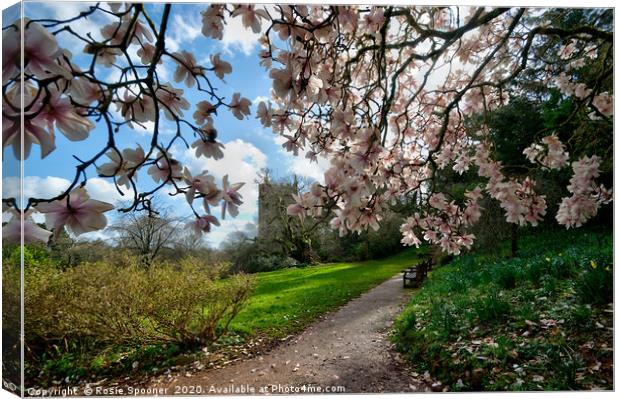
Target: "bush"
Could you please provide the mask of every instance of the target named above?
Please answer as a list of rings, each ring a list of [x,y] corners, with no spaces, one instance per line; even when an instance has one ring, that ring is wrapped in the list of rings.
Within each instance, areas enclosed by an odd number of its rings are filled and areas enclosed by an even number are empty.
[[[39,266],[26,268],[25,321],[26,341],[32,354],[42,353],[59,343],[68,348],[72,346],[110,347],[116,345],[142,345],[164,343],[173,343],[185,347],[193,347],[214,341],[227,327],[231,320],[239,311],[251,292],[253,280],[245,275],[235,275],[225,279],[206,272],[206,266],[189,261],[177,266],[161,265],[145,271],[136,260],[132,266],[118,267],[105,263],[84,264],[64,271],[51,267]]]

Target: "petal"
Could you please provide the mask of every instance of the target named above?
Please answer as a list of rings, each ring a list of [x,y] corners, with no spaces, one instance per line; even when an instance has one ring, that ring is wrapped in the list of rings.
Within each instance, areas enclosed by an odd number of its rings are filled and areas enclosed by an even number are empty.
[[[79,215],[74,215],[67,221],[67,225],[71,230],[74,234],[79,235],[83,233],[88,232],[99,230],[105,228],[107,224],[107,218],[100,213],[94,212],[89,212]]]

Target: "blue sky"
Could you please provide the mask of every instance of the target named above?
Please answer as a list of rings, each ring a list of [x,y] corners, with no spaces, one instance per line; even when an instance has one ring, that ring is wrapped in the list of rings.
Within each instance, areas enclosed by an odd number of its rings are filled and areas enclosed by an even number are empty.
[[[228,172],[233,182],[243,181],[247,184],[241,190],[245,202],[237,219],[228,218],[206,238],[215,247],[231,232],[238,230],[249,230],[257,215],[257,173],[261,168],[268,167],[276,178],[294,174],[320,180],[327,161],[322,160],[319,165],[310,163],[303,156],[295,157],[284,152],[277,135],[262,127],[254,116],[258,102],[269,97],[271,82],[267,72],[259,65],[257,35],[243,28],[239,17],[229,21],[222,41],[205,38],[201,33],[201,11],[205,8],[205,4],[173,4],[169,25],[169,38],[167,44],[169,50],[190,50],[202,65],[210,66],[209,55],[218,53],[233,66],[233,72],[225,77],[225,83],[214,77],[220,94],[229,98],[237,91],[253,102],[250,118],[241,121],[225,110],[215,117],[215,125],[218,130],[218,140],[225,145],[223,160],[197,159],[181,145],[175,146],[172,153],[196,174],[205,169],[220,179]],[[68,180],[73,178],[75,162],[73,155],[87,159],[98,151],[105,142],[107,134],[99,124],[86,141],[72,143],[57,131],[56,136],[56,150],[44,159],[40,159],[39,147],[35,146],[25,164],[25,196],[55,195],[68,185]],[[32,18],[69,18],[88,8],[89,3],[29,3],[24,3],[26,16]],[[116,202],[122,200],[109,179],[98,178],[94,168],[88,171],[89,182],[87,187],[92,197],[109,202]],[[185,89],[185,96],[193,107],[184,114],[189,120],[194,111],[194,104],[202,100],[209,100],[203,94],[171,81],[175,66],[165,62],[160,80],[173,82],[174,87]],[[146,148],[151,136],[150,131],[133,131],[124,128],[115,137],[120,148],[134,147],[137,142]],[[72,52],[74,62],[79,65],[87,59],[79,55],[84,44],[64,33],[57,36],[59,44]],[[171,197],[163,192],[160,196],[163,205],[169,208],[178,216],[191,215],[183,196]],[[99,29],[108,22],[101,16],[83,21],[73,27],[80,33],[90,32],[97,37]],[[147,4],[147,11],[157,23],[161,17],[163,4]],[[8,195],[15,190],[17,181],[5,177],[3,195]],[[154,182],[143,172],[138,179],[139,188],[148,189]],[[171,138],[173,125],[164,122],[162,129],[163,138]],[[5,11],[3,24],[11,23],[15,18]],[[112,69],[101,67],[100,74],[111,77]],[[109,220],[119,217],[118,212],[112,211],[107,214]],[[191,144],[193,137],[189,131],[186,136]],[[102,233],[91,233],[90,237],[100,237]],[[8,159],[12,154],[8,148],[5,155]]]

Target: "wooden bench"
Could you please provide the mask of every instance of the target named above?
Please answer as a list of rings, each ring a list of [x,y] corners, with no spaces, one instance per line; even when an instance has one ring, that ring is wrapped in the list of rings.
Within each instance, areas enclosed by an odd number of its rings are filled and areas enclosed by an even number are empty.
[[[411,284],[412,287],[418,287],[426,277],[428,271],[432,265],[430,258],[415,265],[401,271],[403,274],[403,287],[406,288]]]

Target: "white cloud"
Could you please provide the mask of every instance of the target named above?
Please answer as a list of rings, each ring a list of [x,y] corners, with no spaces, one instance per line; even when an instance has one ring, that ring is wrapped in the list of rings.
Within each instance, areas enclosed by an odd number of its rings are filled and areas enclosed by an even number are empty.
[[[24,179],[24,196],[26,201],[30,198],[51,198],[60,194],[70,185],[70,181],[64,178],[52,176],[43,177],[37,176],[26,176]],[[86,188],[91,198],[112,203],[116,203],[127,197],[122,197],[118,192],[112,183],[105,179],[96,177],[88,180]],[[2,194],[5,199],[11,197],[18,198],[20,189],[20,181],[18,177],[5,177],[2,181]]]
[[[52,18],[60,20],[66,20],[77,17],[81,12],[89,10],[90,6],[95,5],[93,3],[67,2],[59,2],[55,3],[43,4],[41,10],[30,10],[38,15],[40,14],[45,18]],[[71,28],[79,35],[86,38],[89,33],[96,41],[101,39],[100,29],[113,20],[109,14],[96,11],[94,14],[71,23]],[[71,34],[63,32],[59,36],[61,45],[66,47],[75,53],[83,49],[85,42]],[[26,8],[38,7],[31,2],[32,6],[27,4]]]
[[[266,167],[267,163],[267,156],[252,144],[239,139],[224,143],[225,147],[223,151],[224,157],[219,160],[214,160],[210,158],[196,158],[194,149],[187,149],[182,153],[175,156],[184,161],[193,173],[198,173],[205,169],[211,174],[221,181],[224,175],[229,175],[229,179],[230,183],[244,182],[245,184],[240,190],[244,203],[239,207],[240,213],[239,218],[246,217],[252,217],[256,215],[258,210],[258,175],[261,169]],[[222,223],[228,223],[227,220]]]
[[[242,23],[242,18],[240,17],[233,18],[227,17],[221,42],[223,46],[223,51],[231,56],[235,49],[243,52],[246,56],[251,55],[262,33],[255,33],[249,29],[244,27]],[[263,23],[263,32],[265,29],[265,23]]]
[[[205,237],[206,241],[212,246],[216,247],[222,244],[228,238],[229,234],[239,231],[244,232],[249,237],[255,237],[257,227],[255,223],[247,220],[236,218],[238,219],[228,219],[221,221],[221,225],[216,227],[209,233]]]
[[[198,13],[188,13],[182,16],[178,14],[174,15],[170,23],[171,29],[169,37],[166,38],[166,44],[169,50],[173,51],[177,51],[194,40],[201,35],[202,24]]]
[[[265,96],[258,96],[252,100],[252,105],[256,107],[260,102],[265,102],[265,103],[269,101],[269,98]]]
[[[317,156],[317,162],[312,161],[306,157],[307,151],[300,151],[297,157],[293,153],[286,151],[281,145],[287,140],[279,135],[274,135],[274,143],[279,146],[280,152],[285,159],[286,165],[289,173],[302,177],[307,177],[322,183],[324,180],[324,173],[331,166],[329,160],[321,156]]]

